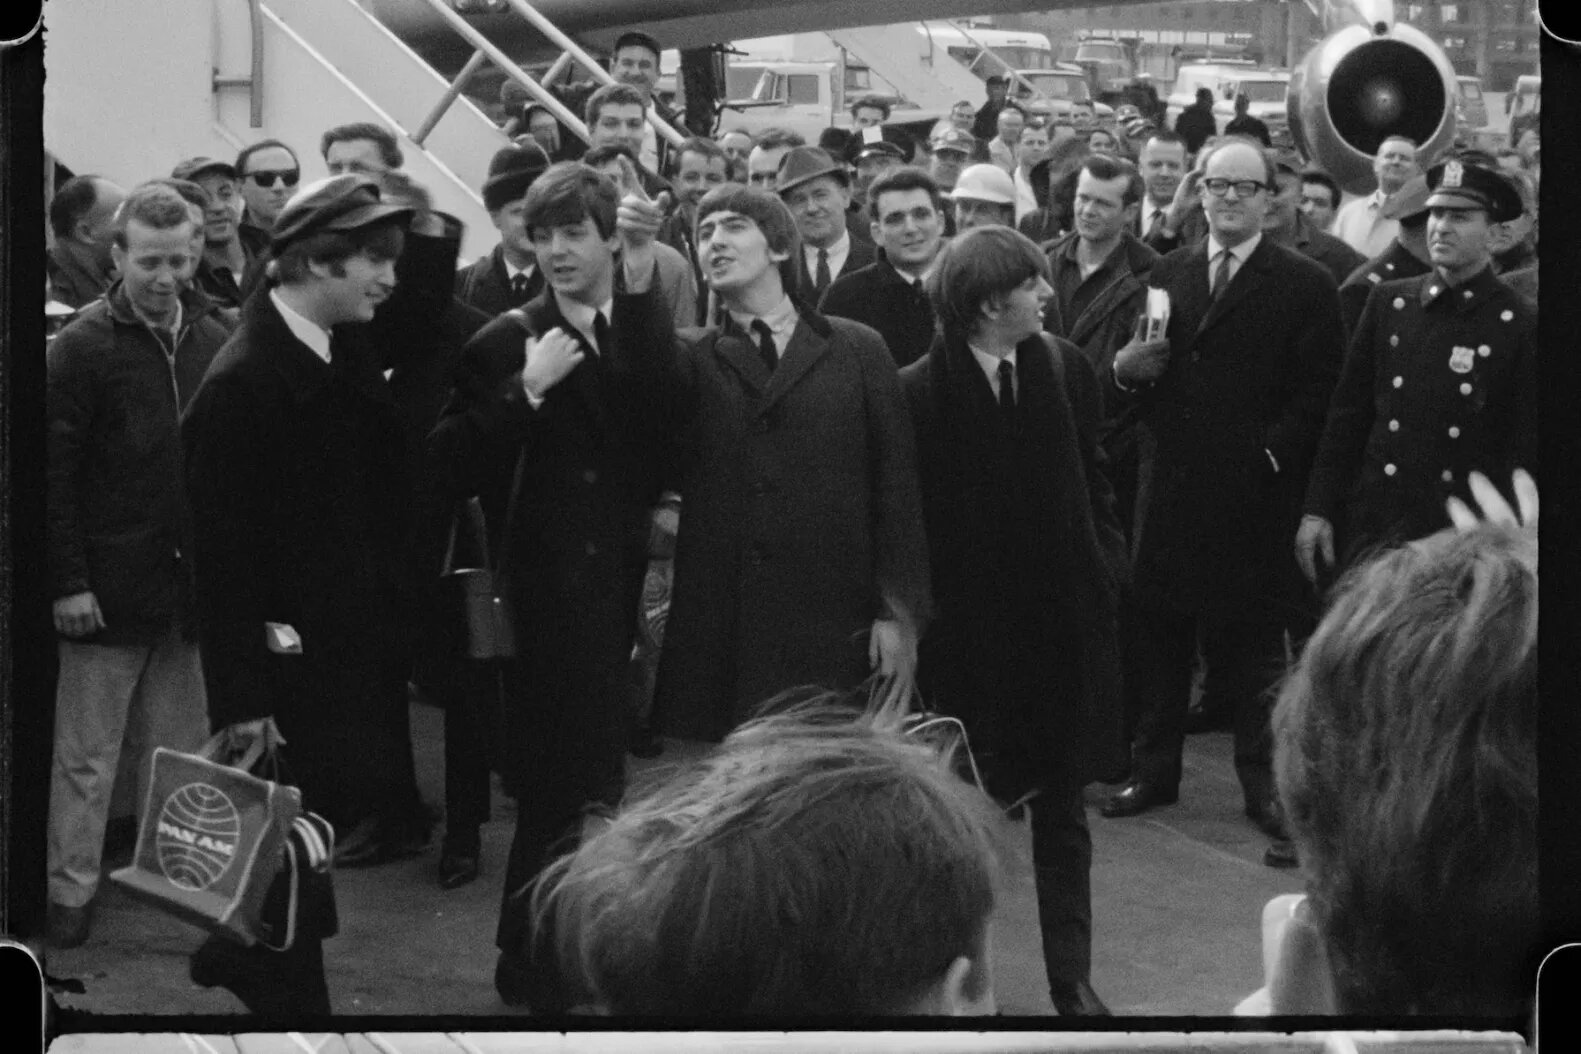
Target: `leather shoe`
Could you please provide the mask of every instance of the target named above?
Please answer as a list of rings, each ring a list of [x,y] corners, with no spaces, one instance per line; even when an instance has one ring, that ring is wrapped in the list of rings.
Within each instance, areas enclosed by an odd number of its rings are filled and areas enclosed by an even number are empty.
[[[421,854],[427,848],[429,836],[426,830],[413,830],[399,831],[375,817],[369,817],[355,825],[345,838],[337,841],[333,865],[338,868],[358,868],[375,866]]]
[[[447,848],[442,851],[439,863],[439,886],[445,890],[452,890],[468,884],[476,880],[480,874],[480,859],[477,851],[463,852]]]
[[[1263,833],[1276,842],[1287,840],[1287,834],[1285,830],[1281,811],[1276,801],[1269,798],[1248,803],[1244,812]]]
[[[1078,980],[1073,982],[1052,983],[1050,987],[1051,999],[1060,1016],[1108,1016],[1112,1013],[1096,994],[1087,980]]]
[[[1134,780],[1121,789],[1100,807],[1100,814],[1109,818],[1114,818],[1138,815],[1156,806],[1176,803],[1178,799],[1178,788],[1165,789],[1157,784],[1142,780]]]
[[[1286,869],[1299,867],[1299,859],[1295,846],[1291,840],[1274,840],[1265,851],[1264,860],[1265,865],[1273,868]]]
[[[1233,715],[1222,708],[1209,709],[1198,706],[1194,706],[1188,709],[1183,730],[1189,735],[1228,730],[1233,726]]]
[[[46,940],[50,947],[57,949],[77,948],[87,941],[91,927],[92,903],[78,907],[67,906],[50,902],[47,907],[46,918]]]

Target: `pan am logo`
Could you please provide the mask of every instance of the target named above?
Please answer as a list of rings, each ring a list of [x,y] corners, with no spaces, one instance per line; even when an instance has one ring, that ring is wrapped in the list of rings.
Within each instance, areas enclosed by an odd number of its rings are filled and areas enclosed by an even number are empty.
[[[240,815],[225,792],[205,783],[190,783],[179,788],[168,797],[158,817],[155,844],[158,862],[166,877],[176,886],[193,891],[209,888],[224,875],[233,862],[240,833]]]

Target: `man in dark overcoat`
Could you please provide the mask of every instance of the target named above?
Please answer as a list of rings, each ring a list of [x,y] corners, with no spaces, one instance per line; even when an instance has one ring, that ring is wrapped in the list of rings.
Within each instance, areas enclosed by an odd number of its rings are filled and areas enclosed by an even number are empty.
[[[1283,670],[1285,624],[1307,602],[1292,553],[1277,538],[1293,526],[1343,346],[1335,284],[1321,265],[1264,237],[1261,227],[1276,180],[1273,162],[1258,146],[1230,139],[1207,153],[1200,182],[1210,236],[1200,244],[1171,253],[1154,266],[1150,285],[1167,292],[1171,307],[1165,339],[1133,342],[1118,351],[1108,380],[1117,399],[1133,399],[1157,441],[1148,506],[1141,512],[1134,576],[1138,610],[1133,675],[1141,703],[1130,783],[1102,807],[1107,816],[1128,816],[1177,799],[1194,642],[1201,630],[1208,664],[1235,710],[1236,766],[1247,815],[1268,832],[1281,830],[1269,773],[1268,692]]]
[[[723,327],[683,332],[683,380],[693,407],[679,479],[682,507],[671,608],[658,676],[655,715],[662,732],[716,742],[769,698],[798,685],[851,688],[876,670],[896,692],[910,691],[918,639],[927,614],[928,572],[911,424],[901,399],[894,361],[877,332],[849,320],[823,317],[792,300],[798,250],[794,220],[779,199],[768,191],[728,184],[711,192],[699,205],[698,236],[708,279],[727,309]]]
[[[505,669],[505,764],[507,788],[519,803],[497,939],[496,988],[509,1005],[529,1004],[537,1012],[564,1011],[571,1003],[529,918],[530,883],[568,836],[574,839],[585,809],[616,803],[624,789],[627,678],[647,557],[649,511],[661,490],[664,446],[674,433],[675,339],[669,311],[658,291],[653,238],[662,217],[641,193],[637,172],[627,161],[624,200],[611,179],[576,161],[552,166],[528,191],[524,218],[551,286],[522,311],[501,315],[477,334],[464,351],[457,397],[432,437],[434,488],[456,500],[476,493],[496,531],[516,625],[518,655]]]
[[[1348,338],[1352,335],[1374,287],[1384,282],[1412,278],[1428,273],[1432,267],[1426,237],[1428,189],[1425,176],[1415,176],[1384,204],[1381,214],[1384,219],[1398,221],[1399,229],[1395,238],[1383,252],[1355,269],[1341,284],[1339,290],[1342,318]]]
[[[926,354],[935,334],[937,323],[922,280],[930,271],[943,244],[945,201],[936,183],[922,170],[903,166],[879,177],[869,190],[873,240],[885,252],[871,264],[839,276],[828,289],[819,308],[825,315],[842,317],[868,325],[879,332],[898,366],[905,366]]]
[[[1445,502],[1451,495],[1469,501],[1468,475],[1475,470],[1494,480],[1508,480],[1516,467],[1534,471],[1537,451],[1537,384],[1535,332],[1528,304],[1492,272],[1490,229],[1521,214],[1520,194],[1501,173],[1452,159],[1427,172],[1428,244],[1434,268],[1428,275],[1377,283],[1358,323],[1331,403],[1303,509],[1295,548],[1304,573],[1315,583],[1373,548],[1417,539],[1449,525]]]
[[[277,218],[272,249],[278,284],[259,290],[245,305],[241,326],[217,356],[183,416],[182,432],[194,525],[199,634],[212,723],[238,739],[285,740],[291,778],[302,790],[304,806],[323,815],[340,830],[393,827],[410,773],[388,762],[401,751],[392,709],[405,710],[413,619],[407,545],[410,484],[400,420],[378,362],[364,343],[332,334],[335,326],[367,322],[392,291],[410,209],[382,202],[373,179],[345,174],[300,189]],[[275,1004],[289,1005],[306,977],[317,975],[323,1013],[328,1011],[318,941],[305,939],[271,966],[279,983],[266,985]]]
[[[901,381],[914,422],[935,602],[933,620],[923,641],[919,678],[928,707],[961,718],[991,794],[1005,803],[1031,800],[1033,852],[1044,957],[1052,999],[1062,1015],[1106,1012],[1089,985],[1091,951],[1090,840],[1082,795],[1085,783],[1124,771],[1117,632],[1118,589],[1127,557],[1097,436],[1102,410],[1096,375],[1074,344],[1040,333],[1043,305],[1051,293],[1046,259],[1030,240],[1006,227],[971,230],[949,246],[930,279],[930,293],[945,330],[926,357],[902,370]]]
[[[489,216],[502,238],[492,251],[456,273],[455,294],[461,301],[491,317],[524,305],[537,296],[544,288],[544,277],[533,256],[530,240],[523,221],[522,200],[533,181],[549,167],[550,160],[541,148],[531,142],[502,148],[492,158],[481,192]]]

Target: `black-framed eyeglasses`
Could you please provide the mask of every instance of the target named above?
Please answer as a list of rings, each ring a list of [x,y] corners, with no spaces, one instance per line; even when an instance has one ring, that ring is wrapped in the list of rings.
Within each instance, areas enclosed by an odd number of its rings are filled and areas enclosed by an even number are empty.
[[[248,172],[245,176],[261,188],[268,189],[273,187],[277,178],[288,188],[294,188],[300,180],[300,171],[296,169],[290,170]]]
[[[1201,185],[1214,197],[1225,197],[1230,188],[1234,187],[1237,198],[1249,198],[1254,196],[1260,191],[1267,189],[1265,184],[1254,180],[1243,180],[1235,181],[1218,178],[1202,180]]]

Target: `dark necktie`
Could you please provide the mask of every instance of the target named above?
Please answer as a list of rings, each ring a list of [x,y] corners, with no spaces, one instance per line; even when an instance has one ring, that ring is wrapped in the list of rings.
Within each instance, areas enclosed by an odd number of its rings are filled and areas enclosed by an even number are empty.
[[[518,307],[527,302],[527,271],[522,271],[511,279],[511,298]]]
[[[609,325],[601,311],[595,313],[593,325],[594,339],[597,346],[598,357],[602,360],[606,355],[609,349]]]
[[[817,266],[814,284],[816,297],[820,299],[831,283],[831,276],[827,249],[819,249]]]
[[[1155,210],[1149,223],[1148,228],[1144,236],[1144,240],[1151,240],[1161,234],[1163,227],[1164,214],[1163,210]]]
[[[1001,360],[998,367],[999,391],[998,396],[1001,415],[1007,425],[1013,423],[1015,417],[1016,401],[1014,386],[1014,366],[1006,360]]]
[[[1228,248],[1220,251],[1218,258],[1219,262],[1213,276],[1212,291],[1212,298],[1216,300],[1221,297],[1230,280],[1230,270],[1231,254]]]
[[[755,319],[751,324],[751,329],[758,337],[758,345],[761,357],[768,372],[772,375],[777,366],[778,356],[771,329],[763,319]]]

